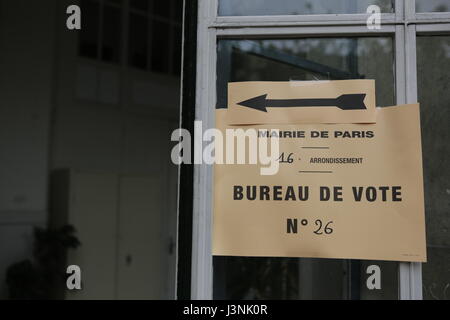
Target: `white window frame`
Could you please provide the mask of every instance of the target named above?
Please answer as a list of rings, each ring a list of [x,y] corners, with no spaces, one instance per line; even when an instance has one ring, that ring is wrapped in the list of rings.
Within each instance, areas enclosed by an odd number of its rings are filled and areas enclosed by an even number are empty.
[[[217,40],[225,38],[267,37],[320,36],[357,36],[390,35],[395,40],[395,80],[397,104],[416,103],[417,99],[416,36],[422,34],[450,33],[450,13],[415,13],[415,0],[395,0],[395,13],[381,13],[382,28],[378,30],[369,30],[366,24],[367,14],[307,15],[263,16],[217,16],[218,0],[198,0],[197,61],[196,100],[195,119],[203,121],[203,130],[214,127],[214,107],[216,103],[216,80]],[[211,247],[213,186],[213,167],[205,164],[194,166],[193,232],[192,249],[191,299],[213,299],[213,272]],[[400,262],[399,267],[399,299],[406,300],[412,299],[417,300],[422,299],[422,278],[421,263],[408,263]]]

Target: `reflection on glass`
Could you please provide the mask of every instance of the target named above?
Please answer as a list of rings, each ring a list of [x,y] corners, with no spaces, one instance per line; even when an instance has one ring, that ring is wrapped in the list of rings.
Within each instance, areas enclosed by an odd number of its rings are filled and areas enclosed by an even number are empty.
[[[145,6],[151,0],[82,0],[78,1],[31,1],[19,3],[15,1],[1,1],[2,44],[12,44],[0,51],[1,69],[2,75],[15,75],[1,82],[0,132],[0,299],[43,300],[53,299],[92,300],[131,299],[135,300],[172,299],[176,297],[178,226],[177,218],[178,167],[171,160],[170,151],[175,145],[168,137],[179,126],[180,75],[160,75],[150,72],[151,19],[136,8]],[[81,31],[65,31],[66,6],[72,3],[81,5]],[[181,59],[180,49],[170,51],[157,43],[152,48],[153,56],[166,55],[170,62]],[[31,17],[43,12],[49,26],[41,32],[29,31],[39,27]],[[82,290],[70,290],[67,281],[67,267],[72,278],[79,276]],[[183,236],[189,232],[187,217],[179,226]],[[54,31],[51,27],[56,19],[65,19]],[[174,46],[171,35],[166,41]],[[125,67],[122,52],[127,54]],[[24,55],[24,47],[30,51]],[[180,34],[181,23],[176,32]],[[6,218],[4,212],[11,212]]]
[[[275,40],[220,40],[218,46],[218,98],[218,108],[226,107],[226,82],[231,81],[277,81],[300,80],[336,80],[362,78],[369,79],[376,79],[377,106],[389,106],[394,105],[394,83],[392,38],[368,37],[365,38],[318,38]]]
[[[119,62],[120,58],[121,38],[121,13],[120,8],[115,7],[111,6],[105,6],[103,13],[103,33],[102,56],[102,60],[110,62]]]
[[[174,50],[173,59],[172,64],[173,62],[172,73],[175,75],[179,75],[181,71],[181,53],[182,33],[182,28],[179,26],[173,26],[174,37],[173,40],[173,45],[172,43]]]
[[[449,12],[450,10],[450,0],[416,0],[416,12]]]
[[[148,0],[130,0],[130,8],[147,12],[148,8]]]
[[[145,69],[147,68],[147,63],[148,49],[147,45],[148,33],[148,20],[145,16],[137,15],[139,14],[130,13],[129,38],[129,64],[134,67]]]
[[[183,8],[183,0],[175,0],[174,7],[175,5],[175,21],[179,22],[180,23],[182,22]]]
[[[99,4],[91,0],[81,0],[81,6],[85,12],[83,16],[83,27],[80,33],[80,44],[79,48],[81,56],[86,57],[93,58],[97,58],[97,47],[99,27],[98,17],[99,13]]]
[[[380,7],[382,13],[387,13],[394,12],[394,1],[390,0],[336,0],[332,1],[326,0],[279,0],[275,1],[271,0],[219,0],[219,15],[225,16],[276,15],[295,15],[318,14],[340,14],[367,13],[367,8],[371,5],[376,5]]]
[[[448,71],[450,67],[450,36],[429,36],[417,38],[417,59],[419,100],[421,104],[422,144],[423,155],[427,240],[428,263],[423,264],[423,294],[425,299],[450,299],[450,189],[449,185],[450,177],[450,133],[449,129],[450,109],[450,93],[448,89],[450,78]]]
[[[152,42],[151,69],[157,72],[168,72],[169,68],[170,56],[170,24],[156,20],[152,21]]]
[[[158,0],[160,1],[154,1],[153,4],[153,12],[154,14],[159,16],[168,18],[171,14],[171,1],[164,1]]]
[[[217,78],[218,108],[227,108],[227,83],[231,81],[272,81],[346,79],[363,78],[376,80],[377,105],[384,106],[394,105],[394,73],[393,42],[391,38],[375,37],[363,38],[323,38],[268,40],[220,40],[218,44]],[[392,262],[327,259],[313,259],[229,257],[214,257],[214,298],[219,299],[398,299],[398,264]],[[382,273],[382,290],[368,290],[366,286],[367,268],[371,264],[379,265]]]

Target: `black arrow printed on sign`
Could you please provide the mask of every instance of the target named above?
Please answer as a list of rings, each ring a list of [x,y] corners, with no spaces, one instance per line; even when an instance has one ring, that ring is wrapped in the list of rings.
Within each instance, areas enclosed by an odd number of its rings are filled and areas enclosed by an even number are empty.
[[[364,103],[364,101],[366,94],[344,94],[335,99],[267,99],[267,93],[238,103],[236,104],[264,112],[267,112],[267,108],[276,108],[299,107],[337,107],[343,110],[362,110],[367,109]]]

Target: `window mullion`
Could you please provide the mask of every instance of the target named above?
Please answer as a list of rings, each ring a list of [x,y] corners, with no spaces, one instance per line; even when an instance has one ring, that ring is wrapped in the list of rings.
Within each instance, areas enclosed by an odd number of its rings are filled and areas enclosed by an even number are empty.
[[[191,299],[213,299],[212,236],[212,223],[213,173],[212,166],[203,163],[194,167],[193,206],[192,254],[191,291]],[[214,108],[216,97],[216,30],[209,27],[211,20],[217,13],[217,0],[199,0],[197,36],[197,64],[195,120],[202,120],[202,130],[215,127],[214,114]]]
[[[407,25],[405,32],[405,46],[406,68],[406,76],[407,96],[406,103],[417,103],[417,71],[416,48],[416,25]]]
[[[405,67],[406,103],[417,103],[418,96],[417,93],[417,72],[416,49],[416,26],[412,24],[408,25],[405,25]],[[405,300],[422,300],[422,282],[421,263],[400,263],[399,270],[399,287],[400,299]],[[409,8],[404,8],[407,10],[406,14],[408,18],[415,12],[414,1],[410,1]]]
[[[395,73],[396,77],[395,81],[396,89],[396,104],[406,104],[406,70],[405,35],[405,29],[404,25],[400,25],[396,26],[395,39]]]
[[[395,11],[396,21],[399,22],[403,22],[405,18],[405,0],[395,0]]]

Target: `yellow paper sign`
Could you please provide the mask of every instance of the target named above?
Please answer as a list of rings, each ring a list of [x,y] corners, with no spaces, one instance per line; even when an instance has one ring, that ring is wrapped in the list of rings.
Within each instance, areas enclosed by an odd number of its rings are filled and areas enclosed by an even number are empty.
[[[275,129],[279,129],[279,171],[273,175],[261,175],[260,164],[215,164],[213,234],[213,255],[243,256],[304,257],[409,261],[426,261],[426,249],[419,105],[413,104],[376,109],[376,123],[366,124],[341,123],[333,124],[265,124],[240,127],[259,129],[259,139],[267,139]],[[222,131],[228,128],[237,129],[239,127],[227,125],[229,109],[217,109],[216,114],[216,127]],[[237,100],[232,96],[237,85],[233,84],[230,93],[230,104]],[[239,99],[246,84],[238,90]]]

